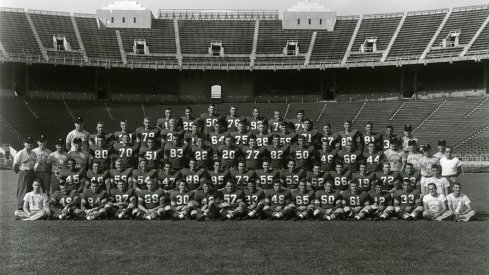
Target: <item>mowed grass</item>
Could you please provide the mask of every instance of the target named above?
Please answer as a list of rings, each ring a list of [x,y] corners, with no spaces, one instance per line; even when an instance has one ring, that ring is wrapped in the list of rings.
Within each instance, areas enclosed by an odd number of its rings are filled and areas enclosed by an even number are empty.
[[[192,273],[211,274],[235,273],[290,274],[360,273],[423,274],[432,273],[489,274],[489,174],[466,174],[459,179],[465,183],[463,190],[472,199],[475,209],[480,213],[476,221],[468,223],[416,221],[408,222],[395,220],[382,222],[363,221],[359,222],[345,221],[326,222],[308,221],[301,222],[287,221],[242,221],[212,222],[178,221],[46,221],[27,222],[14,220],[12,214],[15,209],[16,175],[11,171],[0,171],[0,274],[35,273],[47,274],[68,273],[125,274],[132,273],[187,274]]]

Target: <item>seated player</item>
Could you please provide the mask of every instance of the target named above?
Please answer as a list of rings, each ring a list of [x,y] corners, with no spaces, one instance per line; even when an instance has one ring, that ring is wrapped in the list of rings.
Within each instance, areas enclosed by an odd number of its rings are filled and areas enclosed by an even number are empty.
[[[105,206],[108,201],[108,195],[106,190],[102,189],[97,181],[90,181],[90,189],[85,189],[81,195],[80,208],[77,214],[81,218],[85,218],[88,220],[93,220],[105,218],[107,213],[105,207]]]
[[[128,218],[136,207],[137,203],[137,198],[135,192],[133,188],[128,188],[128,183],[122,180],[116,182],[117,188],[110,191],[110,195],[107,203],[105,207],[109,216],[114,216],[120,219],[124,219]]]
[[[33,191],[26,193],[23,200],[24,200],[23,207],[23,212],[17,210],[15,214],[17,218],[21,218],[25,221],[30,221],[42,219],[46,218],[50,212],[49,213],[48,200],[48,196],[44,193],[41,192],[41,186],[40,181],[34,180],[32,184]]]
[[[293,158],[287,162],[287,169],[280,171],[280,180],[282,184],[286,188],[290,190],[297,190],[298,188],[299,182],[304,179],[306,175],[302,165],[301,168],[296,168],[296,162]]]
[[[449,213],[453,215],[453,219],[456,221],[461,221],[468,222],[476,213],[472,208],[470,199],[465,194],[461,193],[461,182],[455,182],[453,188],[453,193],[449,194],[447,197]]]
[[[364,192],[359,192],[357,188],[357,182],[350,182],[350,188],[341,194],[342,200],[343,210],[346,218],[351,219],[349,218],[354,218],[355,220],[359,220],[364,218],[370,213],[370,209],[364,207],[369,205],[368,196],[367,192],[363,191]],[[360,216],[360,213],[363,209],[363,212]]]
[[[423,217],[427,220],[431,221],[432,220],[441,221],[450,217],[453,213],[447,212],[448,209],[446,197],[442,194],[438,193],[436,185],[433,183],[428,183],[428,191],[429,193],[423,196],[423,204],[424,208]]]
[[[244,198],[242,189],[237,189],[233,181],[229,179],[226,184],[224,189],[218,193],[219,199],[219,204],[221,220],[227,220],[240,219],[243,217],[246,210],[246,205],[243,200]]]
[[[342,199],[340,192],[333,189],[333,184],[328,180],[324,185],[324,190],[317,190],[315,193],[315,209],[313,213],[314,217],[321,220],[334,220],[343,216]]]
[[[276,180],[273,184],[273,189],[269,192],[265,193],[265,205],[263,210],[265,214],[269,220],[282,219],[288,220],[290,213],[290,209],[284,209],[290,204],[291,196],[290,191],[282,188],[280,181]]]
[[[403,179],[402,184],[402,189],[395,192],[394,197],[394,206],[396,214],[400,219],[407,220],[415,220],[422,217],[423,209],[421,202],[421,194],[419,189],[413,188],[412,183],[409,179]]]
[[[175,189],[175,184],[176,176],[173,172],[172,165],[170,162],[166,161],[163,164],[163,168],[158,174],[158,182],[160,187],[167,193]]]
[[[399,182],[401,178],[399,174],[399,172],[393,171],[391,171],[389,162],[384,162],[382,166],[382,172],[379,172],[375,173],[376,178],[377,180],[382,182],[383,187],[381,188],[385,191],[391,192],[391,193],[395,192],[395,190],[399,189]]]
[[[167,208],[165,208],[165,192],[163,189],[159,188],[157,183],[154,179],[149,179],[146,183],[148,190],[141,190],[137,195],[138,199],[138,206],[133,212],[133,216],[138,219],[143,219],[152,220],[159,219],[165,216]]]
[[[110,189],[117,188],[116,187],[115,182],[121,180],[128,182],[129,179],[132,174],[133,168],[123,169],[122,163],[122,159],[116,159],[114,163],[115,169],[111,169],[110,172],[110,180],[111,184],[110,185]],[[110,190],[106,191],[110,192]]]
[[[66,189],[69,191],[75,190],[80,193],[83,191],[83,187],[84,187],[81,182],[81,180],[85,178],[86,172],[84,168],[76,168],[76,161],[73,159],[68,159],[67,162],[67,168],[62,170],[59,174],[59,183],[61,184],[65,184]]]
[[[358,188],[360,191],[364,191],[369,192],[374,182],[375,178],[375,173],[373,172],[369,172],[367,169],[367,163],[363,160],[359,162],[359,172],[357,173],[353,173],[352,177],[352,181],[354,181],[358,183]]]
[[[85,184],[85,189],[88,189],[91,181],[94,180],[98,182],[101,187],[102,188],[106,190],[110,190],[110,176],[109,171],[103,171],[100,167],[100,163],[99,161],[96,161],[92,162],[92,169],[87,172]]]
[[[151,179],[155,179],[157,175],[157,170],[153,169],[149,169],[146,159],[141,159],[139,162],[139,169],[135,170],[132,171],[132,175],[128,178],[128,186],[132,187],[137,192],[147,188],[146,184],[147,180]]]
[[[304,220],[312,217],[314,206],[314,201],[313,203],[314,195],[314,190],[307,190],[307,186],[305,182],[301,181],[298,185],[298,190],[291,191],[291,196],[292,202],[286,208],[291,208],[291,214],[294,220]]]
[[[248,211],[247,215],[242,219],[251,219],[255,218],[262,219],[264,216],[263,210],[265,202],[264,203],[265,195],[262,189],[257,189],[256,182],[253,180],[247,182],[247,189],[244,190],[244,195],[245,201]]]
[[[335,163],[335,171],[332,171],[328,173],[327,181],[328,180],[333,181],[334,185],[333,189],[335,190],[342,191],[347,190],[350,183],[352,179],[352,175],[350,170],[348,170],[344,169],[343,163],[339,161]]]
[[[378,184],[374,184],[373,189],[368,192],[369,205],[365,212],[362,210],[359,214],[361,218],[364,213],[368,213],[376,220],[386,220],[390,218],[394,213],[394,209],[393,204],[392,197],[391,193],[386,191],[382,190],[382,183]]]
[[[194,191],[189,191],[185,180],[179,180],[177,186],[177,190],[170,192],[170,201],[171,205],[169,211],[171,218],[177,220],[182,220],[187,218],[194,207]]]
[[[211,187],[212,185],[210,181],[206,179],[204,179],[201,185],[203,189],[195,191],[194,198],[194,203],[195,209],[192,210],[190,216],[198,221],[203,221],[209,219],[215,219],[217,216],[217,209],[215,199],[215,193]]]
[[[221,190],[225,187],[225,183],[230,177],[231,179],[231,174],[228,169],[223,169],[222,165],[222,161],[220,159],[216,159],[213,166],[214,170],[208,172],[209,175],[213,185],[212,188],[217,190]]]
[[[259,187],[265,191],[266,193],[272,190],[275,181],[279,181],[279,172],[276,170],[272,170],[270,167],[270,162],[267,158],[262,161],[262,165],[263,169],[257,170],[255,171],[257,180],[259,180],[260,184]]]
[[[54,193],[51,197],[49,201],[49,206],[50,218],[62,220],[63,219],[69,219],[73,217],[76,206],[79,202],[79,195],[76,190],[68,191],[64,183],[59,185],[59,190]]]
[[[308,184],[308,188],[315,191],[319,190],[323,190],[323,186],[325,181],[328,176],[328,175],[327,171],[325,174],[322,170],[321,172],[321,167],[319,163],[315,163],[313,166],[312,172],[307,172],[306,177],[306,183]]]
[[[435,163],[431,168],[432,172],[432,176],[427,178],[428,177],[422,177],[421,180],[421,191],[423,195],[425,195],[429,192],[428,187],[430,183],[436,184],[435,185],[437,189],[437,193],[443,194],[445,196],[449,195],[450,183],[447,178],[441,176],[440,174],[441,170],[439,166]]]

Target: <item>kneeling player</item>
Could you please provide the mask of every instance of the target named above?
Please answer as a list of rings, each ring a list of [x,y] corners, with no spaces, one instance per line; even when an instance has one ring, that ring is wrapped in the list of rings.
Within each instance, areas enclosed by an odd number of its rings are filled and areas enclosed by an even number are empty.
[[[208,219],[215,219],[217,215],[217,210],[215,202],[215,195],[214,191],[210,188],[211,182],[205,179],[202,183],[202,190],[196,190],[194,197],[194,203],[195,209],[191,211],[191,217],[198,221],[202,221]]]
[[[138,193],[138,208],[133,211],[133,216],[139,219],[143,219],[152,220],[161,218],[165,213],[165,192],[163,189],[159,188],[157,183],[153,179],[149,179],[145,182],[148,189],[142,190]]]
[[[291,197],[290,192],[286,189],[282,189],[280,180],[273,183],[273,187],[272,191],[266,193],[264,211],[269,220],[282,219],[288,220],[290,213],[290,209],[285,209],[286,206],[290,204]]]
[[[342,205],[344,206],[343,210],[346,218],[355,218],[355,220],[359,220],[366,217],[370,211],[370,209],[364,207],[369,205],[367,193],[364,191],[360,193],[357,189],[357,182],[350,182],[350,188],[342,193]],[[362,210],[365,211],[360,215],[359,215]]]
[[[114,216],[120,219],[124,219],[129,217],[132,213],[132,211],[136,208],[137,200],[135,193],[133,188],[128,188],[128,183],[123,180],[117,180],[116,183],[117,188],[110,191],[109,202],[105,206],[109,216]]]
[[[410,220],[417,219],[422,217],[423,210],[423,206],[421,204],[421,194],[419,190],[414,188],[410,179],[405,177],[402,182],[402,190],[396,190],[394,197],[394,204],[396,215],[400,218],[406,220]]]
[[[77,213],[79,217],[84,218],[84,217],[88,220],[92,220],[104,218],[106,217],[106,213],[105,206],[108,200],[108,195],[106,191],[100,188],[99,182],[93,179],[90,183],[90,188],[84,190],[81,196],[80,209]]]
[[[366,209],[362,209],[362,210],[359,214],[362,219],[366,212],[367,214],[369,211],[372,217],[373,215],[374,220],[386,220],[390,218],[394,213],[394,208],[392,205],[392,197],[391,193],[386,191],[382,190],[382,181],[373,186],[373,190],[368,192],[369,206],[366,206]]]
[[[294,220],[304,220],[312,217],[313,209],[314,208],[313,201],[314,190],[308,191],[305,181],[300,181],[298,185],[298,190],[292,191],[291,196],[293,201],[285,208],[291,208],[292,214]]]
[[[334,220],[343,216],[342,199],[340,192],[333,190],[333,186],[332,182],[328,181],[324,184],[324,190],[320,190],[316,191],[315,196],[315,209],[313,213],[316,218],[323,220]]]
[[[170,200],[171,206],[169,209],[172,219],[181,220],[186,219],[189,215],[194,206],[193,197],[194,199],[194,191],[189,191],[185,180],[179,180],[177,187],[178,189],[170,193]]]
[[[245,196],[245,202],[247,206],[248,210],[248,214],[243,219],[251,219],[255,218],[262,219],[264,214],[263,212],[264,204],[265,192],[261,189],[257,189],[256,185],[256,181],[252,180],[248,181],[247,185],[248,189],[244,190]]]
[[[76,206],[79,202],[79,195],[76,190],[69,191],[66,187],[64,183],[59,183],[59,190],[54,193],[49,201],[50,219],[68,219],[72,217],[75,210],[76,210]]]
[[[231,220],[237,218],[241,218],[245,212],[247,207],[243,200],[243,191],[236,188],[234,183],[231,179],[226,182],[225,188],[219,193],[219,202],[220,202],[219,206],[220,210],[221,220],[227,220],[225,219]]]

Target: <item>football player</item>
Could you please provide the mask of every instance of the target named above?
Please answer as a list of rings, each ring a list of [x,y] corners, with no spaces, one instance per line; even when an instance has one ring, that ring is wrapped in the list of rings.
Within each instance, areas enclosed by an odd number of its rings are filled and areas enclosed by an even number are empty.
[[[373,185],[375,177],[375,173],[367,171],[367,163],[363,160],[359,162],[359,172],[357,173],[353,173],[352,176],[352,181],[353,181],[357,182],[357,186],[360,191],[366,191],[366,192],[370,191],[372,185]]]
[[[330,145],[332,149],[339,150],[341,146],[341,138],[338,134],[333,132],[330,123],[326,123],[323,127],[323,131],[321,134],[321,141],[322,145],[325,141]]]
[[[240,156],[241,151],[239,147],[235,145],[235,143],[234,138],[228,135],[227,135],[224,140],[224,145],[219,146],[217,153],[218,155],[221,159],[223,167],[227,169],[236,168],[237,162]]]
[[[375,173],[376,179],[381,182],[383,186],[381,190],[387,191],[393,193],[397,189],[399,189],[399,182],[401,179],[399,172],[395,171],[391,171],[389,162],[384,162],[382,166],[382,172],[379,172]]]
[[[397,145],[399,144],[399,140],[395,134],[394,135],[394,130],[392,126],[391,125],[387,125],[385,129],[385,132],[381,135],[382,145],[382,150],[385,151],[392,148],[392,144],[394,143]]]
[[[212,182],[213,186],[214,189],[219,190],[223,189],[225,187],[225,183],[231,176],[229,170],[225,169],[223,169],[221,160],[217,159],[216,159],[213,166],[214,170],[208,172]]]
[[[73,159],[67,159],[67,168],[61,171],[59,175],[59,179],[58,179],[60,184],[65,184],[65,187],[70,193],[73,189],[80,193],[83,191],[83,186],[82,181],[86,176],[86,170],[83,168],[80,169],[76,168],[76,161]]]
[[[362,133],[363,139],[363,144],[364,148],[368,148],[369,143],[374,143],[375,151],[379,150],[382,151],[381,136],[380,134],[373,132],[373,126],[374,128],[373,122],[370,121],[365,124],[365,128],[363,134]]]
[[[352,129],[352,123],[349,119],[344,122],[344,129],[343,131],[339,131],[338,133],[341,139],[341,147],[344,148],[347,146],[347,142],[349,141],[354,145],[351,147],[357,148],[361,153],[363,150],[363,138],[361,133],[356,129]]]
[[[321,143],[321,150],[317,150],[315,159],[321,163],[321,170],[325,172],[328,172],[334,170],[334,164],[337,160],[337,153],[339,152],[330,145],[328,140],[323,140]]]
[[[177,187],[175,186],[176,176],[174,173],[170,162],[165,161],[163,164],[163,168],[158,174],[158,178],[159,186],[167,193],[168,193]]]
[[[284,186],[291,191],[292,190],[297,190],[299,182],[305,178],[306,174],[303,168],[297,168],[296,166],[296,162],[293,158],[287,162],[287,169],[280,171],[280,181],[281,181],[283,186]]]
[[[138,198],[138,208],[133,211],[133,216],[139,219],[143,219],[152,220],[159,219],[165,216],[167,208],[165,208],[165,191],[157,186],[159,185],[153,180],[151,179],[146,182],[148,190],[142,190],[137,194]]]
[[[297,132],[300,130],[304,130],[305,116],[305,111],[303,110],[299,110],[298,109],[297,114],[295,119],[291,119],[290,121],[294,126],[295,132]]]
[[[394,206],[396,215],[401,219],[406,220],[415,220],[421,218],[423,211],[423,207],[421,204],[421,194],[419,190],[412,187],[412,182],[408,179],[404,178],[402,182],[402,190],[397,190],[394,194]]]
[[[352,179],[352,175],[350,170],[345,170],[342,162],[336,162],[335,165],[335,171],[332,171],[328,173],[327,181],[328,180],[333,181],[334,185],[333,189],[335,190],[342,191],[347,190],[350,183]]]
[[[213,127],[212,130],[208,132],[207,137],[209,139],[209,143],[215,153],[217,153],[220,146],[224,144],[224,138],[229,134],[226,130],[225,125],[226,127],[226,121],[223,119],[218,119],[213,123]]]
[[[386,220],[390,218],[394,214],[394,210],[392,198],[392,193],[383,191],[382,188],[382,184],[374,184],[372,190],[368,192],[369,205],[368,208],[370,209],[363,210],[359,213],[360,219],[369,212],[372,217],[373,215],[374,220]]]
[[[268,122],[268,128],[269,132],[278,132],[279,130],[279,128],[282,122],[285,122],[283,118],[282,117],[281,111],[275,109],[273,119],[270,119]]]
[[[250,133],[247,129],[247,124],[246,120],[239,120],[237,126],[237,130],[229,133],[234,140],[236,145],[241,148],[243,146],[248,145]]]
[[[159,148],[156,147],[155,139],[151,137],[148,137],[146,143],[147,141],[146,146],[145,148],[141,148],[139,154],[139,160],[143,159],[147,160],[147,164],[149,169],[159,169],[161,161],[164,157],[163,153],[163,149]]]
[[[128,121],[126,120],[121,120],[120,122],[120,126],[121,130],[113,133],[115,140],[115,141],[120,142],[122,141],[122,136],[126,134],[128,136],[125,142],[125,143],[129,144],[133,144],[136,140],[136,134],[135,132],[128,129]]]
[[[338,218],[342,218],[343,214],[342,199],[340,192],[333,189],[333,185],[330,181],[326,181],[324,185],[324,190],[317,190],[315,193],[315,209],[313,215],[317,218],[321,220],[334,220]]]
[[[258,124],[257,129],[255,132],[256,134],[256,140],[258,147],[266,147],[270,145],[273,134],[268,132],[268,128],[263,124]]]
[[[385,160],[389,162],[391,166],[391,170],[397,172],[401,172],[403,168],[403,161],[405,154],[399,147],[398,139],[394,138],[390,138],[392,139],[388,142],[390,147],[386,150],[384,152]],[[386,143],[385,140],[384,143]]]
[[[62,220],[63,219],[68,219],[73,218],[74,212],[77,208],[76,206],[79,202],[79,193],[76,192],[76,190],[72,190],[71,192],[67,190],[64,183],[59,185],[60,190],[54,192],[49,201],[50,218]]]
[[[139,162],[139,169],[137,169],[133,170],[131,174],[132,174],[128,179],[128,186],[129,186],[137,192],[139,192],[144,189],[147,189],[146,182],[150,179],[155,179],[157,176],[157,170],[155,169],[149,169],[148,165],[147,164],[147,160],[143,159],[142,158]]]
[[[200,117],[204,122],[204,131],[207,133],[211,132],[214,127],[216,122],[221,119],[221,117],[218,113],[217,115],[216,106],[214,103],[210,103],[208,107],[207,113],[203,113]],[[224,123],[225,124],[221,125],[225,127],[226,123],[224,118]]]
[[[188,191],[187,184],[185,180],[180,180],[177,185],[177,189],[170,193],[170,197],[171,207],[169,208],[169,212],[172,218],[176,220],[182,220],[187,218],[192,210],[193,210],[195,206],[194,201],[194,191]]]
[[[238,168],[231,171],[231,176],[234,180],[236,184],[236,187],[245,190],[249,189],[247,185],[249,181],[254,181],[256,177],[255,171],[250,169],[246,166],[246,164],[245,160],[241,159],[238,162]]]
[[[380,165],[384,160],[384,153],[381,151],[377,151],[377,145],[373,142],[369,142],[369,143],[365,145],[367,151],[363,153],[363,159],[364,157],[366,164],[367,162],[367,171],[370,172],[375,172],[379,171],[381,166]]]
[[[306,145],[309,146],[317,146],[315,145],[319,143],[320,138],[320,134],[314,127],[312,120],[308,119],[305,119],[303,125],[303,129],[296,129],[298,135],[303,136],[306,138]],[[297,128],[297,124],[295,124],[296,126]]]
[[[160,133],[160,144],[161,148],[164,148],[167,143],[170,143],[174,141],[174,137],[177,136],[181,136],[182,142],[184,138],[184,132],[180,129],[183,127],[181,121],[173,118],[172,118],[167,122],[168,126],[168,127],[161,130]]]
[[[164,111],[164,116],[166,117],[157,119],[157,127],[162,130],[164,129],[168,129],[169,127],[169,122],[172,118],[172,109],[170,108],[166,108]]]
[[[91,181],[97,181],[102,189],[106,190],[110,190],[111,189],[110,180],[110,176],[109,171],[102,171],[100,168],[100,162],[96,161],[95,160],[92,164],[92,169],[87,172],[86,177],[85,185],[85,189],[88,189]]]
[[[238,125],[240,122],[241,121],[240,116],[237,115],[237,108],[235,105],[231,105],[233,106],[230,106],[229,113],[226,117],[227,125],[227,129],[230,133],[231,132],[237,131],[238,127]],[[238,142],[237,140],[237,144],[239,144]]]
[[[212,161],[212,158],[214,153],[212,147],[208,146],[205,141],[205,138],[203,133],[200,133],[196,134],[196,140],[195,145],[192,145],[190,152],[190,158],[194,158],[197,162],[197,166],[200,170],[200,168],[207,169],[205,170],[210,169]]]
[[[74,159],[76,163],[76,168],[80,169],[82,168],[86,169],[88,168],[89,158],[88,152],[82,150],[83,146],[82,142],[83,142],[81,138],[78,137],[73,139],[73,147],[75,148],[67,153],[69,159]]]
[[[52,153],[48,156],[47,163],[48,168],[51,172],[51,179],[50,184],[51,190],[51,194],[59,190],[59,181],[58,179],[61,171],[67,167],[67,162],[68,156],[66,152],[64,152],[64,143],[63,139],[58,139],[55,145],[56,151]]]
[[[280,184],[279,176],[280,176],[278,171],[276,170],[271,169],[270,165],[270,161],[268,159],[264,159],[262,162],[262,168],[264,169],[257,170],[255,171],[257,179],[260,183],[259,187],[265,191],[265,193],[266,193],[272,190],[274,185],[274,182],[278,181]]]
[[[328,175],[328,172],[324,173],[321,169],[321,167],[319,163],[315,163],[313,166],[312,172],[307,172],[306,177],[306,183],[308,184],[308,188],[315,191],[324,189],[323,188],[324,182],[325,182]]]
[[[114,153],[112,157],[115,159],[119,158],[122,162],[123,169],[133,168],[136,164],[136,160],[138,155],[139,143],[131,143],[130,138],[131,140],[130,134],[126,133],[121,133],[119,137],[120,142],[113,144],[113,151]]]
[[[78,212],[78,217],[82,218],[86,218],[88,220],[102,219],[106,217],[107,212],[106,211],[105,206],[108,201],[108,195],[106,190],[101,189],[99,183],[96,181],[90,181],[90,188],[84,190],[81,195],[80,208]]]
[[[107,190],[109,193],[112,188],[116,188],[115,182],[121,180],[128,182],[129,179],[132,174],[132,172],[133,168],[129,168],[124,170],[122,166],[122,160],[118,159],[116,159],[114,163],[115,169],[111,169],[110,172],[110,180],[111,184],[109,190]]]
[[[304,170],[309,171],[311,170],[315,155],[315,150],[314,146],[307,146],[306,143],[306,137],[302,135],[298,137],[298,145],[292,145],[290,149],[290,157],[294,160],[295,160],[297,167],[302,167]]]
[[[314,190],[307,190],[307,186],[305,182],[301,181],[298,185],[298,190],[291,191],[291,197],[292,203],[287,207],[291,208],[291,214],[294,220],[304,220],[312,217],[314,206]]]
[[[285,160],[288,155],[290,146],[289,144],[283,145],[280,144],[280,137],[278,134],[274,134],[272,138],[272,145],[267,146],[267,152],[269,153],[270,161],[270,167],[275,170],[280,170],[284,168],[285,166]]]
[[[179,170],[187,166],[188,161],[189,153],[189,146],[183,142],[183,134],[180,134],[173,136],[173,142],[168,143],[165,145],[163,154],[165,159],[172,163],[172,169]],[[159,169],[159,164],[158,167]]]
[[[357,162],[361,160],[363,158],[362,151],[361,149],[357,150],[353,142],[349,140],[350,141],[346,141],[346,143],[343,149],[338,152],[338,159],[342,161],[344,164],[344,168],[352,172],[353,173],[358,171],[358,169]]]
[[[282,219],[288,220],[290,213],[291,208],[285,209],[290,203],[291,199],[291,195],[289,191],[282,188],[280,181],[275,181],[273,184],[273,189],[269,192],[265,194],[265,205],[263,210],[265,214],[269,220]]]
[[[257,189],[256,182],[253,180],[247,182],[247,189],[244,190],[244,197],[248,212],[246,216],[242,219],[251,219],[255,218],[262,219],[264,216],[263,210],[265,203],[264,198],[265,200],[265,194],[262,189]]]
[[[416,189],[421,190],[420,183],[421,176],[419,172],[414,170],[414,168],[412,164],[410,163],[406,163],[404,172],[401,172],[400,176],[401,176],[403,180],[407,179],[411,181],[411,186]]]
[[[181,117],[183,128],[183,130],[187,132],[191,132],[193,127],[193,124],[195,120],[195,118],[192,113],[193,112],[192,108],[188,106],[188,107],[185,108],[185,115]]]
[[[267,120],[265,117],[260,116],[258,107],[253,107],[252,110],[252,115],[246,119],[249,121],[250,126],[250,130],[253,131],[257,130],[259,127],[257,126],[261,125],[264,126],[261,128],[267,128],[266,126],[268,125]],[[259,144],[259,146],[263,146],[261,145]]]
[[[113,133],[105,133],[104,128],[104,122],[100,121],[98,121],[96,127],[96,132],[92,134],[90,134],[89,139],[89,145],[96,144],[96,140],[94,140],[100,136],[104,136],[106,143],[110,145],[111,147],[111,143],[114,141],[114,137]]]
[[[147,148],[147,143],[149,138],[152,138],[154,143],[155,142],[160,140],[159,133],[160,135],[160,129],[156,127],[151,126],[151,120],[148,116],[143,119],[143,127],[140,127],[136,129],[136,142],[140,144],[140,149]],[[158,147],[155,143],[153,147]]]
[[[286,121],[282,121],[284,122],[281,122],[279,128],[280,144],[283,145],[291,145],[296,143],[297,141],[298,136],[294,131],[293,133],[294,126],[290,123]]]
[[[110,195],[109,200],[105,207],[109,216],[117,217],[119,219],[127,219],[133,212],[137,205],[137,198],[133,188],[128,188],[128,183],[122,180],[116,181],[117,188],[110,191]]]
[[[241,155],[245,158],[247,167],[254,170],[259,169],[261,166],[261,161],[268,153],[265,146],[258,147],[256,136],[252,133],[249,137],[248,144],[241,147]]]
[[[189,162],[189,168],[185,168],[180,171],[177,175],[177,180],[180,179],[185,180],[190,191],[198,189],[200,186],[201,181],[204,179],[209,179],[210,177],[205,169],[201,168],[199,169],[197,165],[197,161],[194,159],[190,159]]]
[[[227,180],[226,183],[225,188],[218,193],[219,199],[219,204],[221,220],[226,220],[241,219],[244,215],[247,209],[245,204],[243,200],[244,199],[244,195],[242,190],[237,188],[232,180]]]
[[[367,216],[369,212],[369,209],[364,207],[369,205],[368,196],[367,192],[364,191],[360,192],[357,188],[357,183],[352,181],[349,186],[350,188],[341,194],[342,200],[343,210],[346,218],[354,218],[355,220],[359,220]],[[360,210],[361,212],[363,208],[364,212],[360,216]]]
[[[215,193],[211,187],[211,182],[205,178],[202,183],[202,189],[195,192],[194,197],[194,204],[195,208],[191,212],[191,218],[195,219],[198,221],[203,221],[209,219],[215,219],[218,213],[217,210],[215,197]]]
[[[112,146],[108,145],[104,135],[99,135],[94,137],[94,142],[89,146],[90,164],[96,161],[100,163],[99,169],[102,171],[108,171],[110,168],[110,161],[114,154],[112,150]]]

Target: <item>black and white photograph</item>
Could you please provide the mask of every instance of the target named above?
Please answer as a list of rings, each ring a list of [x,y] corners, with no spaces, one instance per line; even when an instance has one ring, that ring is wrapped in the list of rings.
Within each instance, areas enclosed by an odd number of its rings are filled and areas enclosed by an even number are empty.
[[[489,2],[482,0],[89,0],[0,0],[0,274],[489,274]]]

